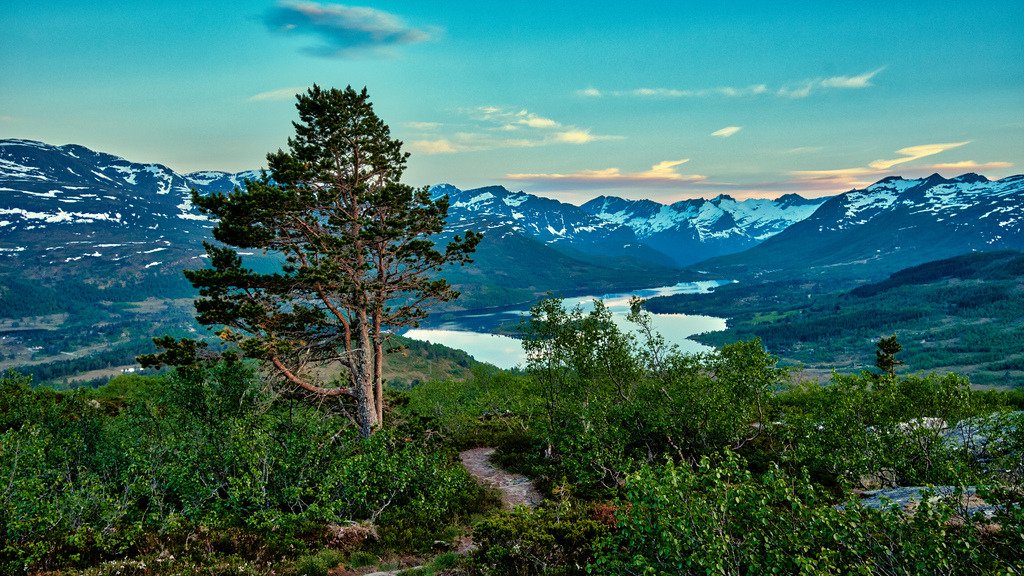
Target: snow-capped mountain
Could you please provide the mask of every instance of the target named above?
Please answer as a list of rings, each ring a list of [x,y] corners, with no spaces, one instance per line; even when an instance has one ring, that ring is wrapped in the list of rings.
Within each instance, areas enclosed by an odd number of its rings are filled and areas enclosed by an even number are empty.
[[[934,174],[921,179],[886,178],[864,189],[851,191],[828,200],[810,216],[747,251],[713,260],[709,264],[719,268],[760,272],[804,273],[864,278],[877,277],[905,267],[973,251],[1024,249],[1024,174],[993,181],[976,174],[965,174],[949,180]]]
[[[774,200],[760,199],[736,200],[725,194],[709,200],[699,199],[681,201],[667,206],[650,200],[630,200],[604,196],[593,199],[580,208],[607,222],[619,223],[632,229],[639,240],[654,249],[671,256],[677,264],[686,265],[714,256],[737,252],[750,247],[780,232],[792,224],[810,216],[827,198],[805,199],[793,193]]]
[[[183,176],[160,164],[141,164],[76,145],[53,146],[34,140],[0,140],[0,256],[17,256],[26,272],[32,275],[47,276],[47,266],[74,263],[92,268],[97,262],[118,263],[114,268],[142,270],[156,268],[203,253],[199,242],[209,235],[210,222],[195,210],[190,201],[190,189],[196,188],[206,192],[226,191],[256,173],[225,174],[204,172]]]
[[[792,194],[773,200],[736,200],[726,195],[665,205],[651,201],[601,197],[579,206],[495,186],[464,191],[449,184],[433,187],[432,193],[450,196],[449,233],[470,229],[484,231],[491,264],[523,272],[513,263],[525,250],[563,266],[580,264],[579,278],[588,264],[623,270],[667,269],[750,248],[741,255],[718,257],[715,263],[745,269],[798,269],[819,266],[834,272],[852,264],[884,260],[894,265],[907,265],[973,250],[1024,247],[1021,225],[1024,220],[1024,175],[991,182],[982,176],[967,174],[947,181],[937,175],[922,179],[887,178],[869,187],[827,199],[805,199]],[[75,145],[56,146],[28,140],[0,140],[0,260],[39,278],[54,274],[50,267],[63,265],[93,276],[117,272],[153,273],[196,266],[213,225],[190,204],[190,189],[224,193],[259,175],[256,171],[233,173],[207,171],[181,175],[161,164],[141,164]]]
[[[447,183],[432,187],[433,196],[448,195],[450,203],[448,229],[454,232],[464,229],[483,231],[486,237],[501,238],[516,234],[526,236],[559,250],[587,255],[609,257],[633,257],[667,266],[672,262],[666,255],[651,249],[639,241],[634,231],[621,223],[595,216],[575,205],[522,192],[512,192],[501,186],[493,186],[463,191]]]

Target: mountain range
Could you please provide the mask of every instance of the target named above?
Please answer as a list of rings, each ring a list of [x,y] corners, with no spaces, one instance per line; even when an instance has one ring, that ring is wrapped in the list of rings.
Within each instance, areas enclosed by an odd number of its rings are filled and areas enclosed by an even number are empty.
[[[435,310],[430,322],[443,323],[458,316],[457,311],[528,304],[550,292],[564,295],[622,292],[702,278],[739,279],[710,295],[651,299],[649,310],[729,316],[732,332],[762,335],[767,341],[798,330],[848,330],[855,316],[862,325],[875,299],[853,306],[843,292],[911,266],[966,253],[1024,249],[1024,175],[992,181],[973,173],[951,178],[886,178],[868,187],[827,198],[806,199],[792,194],[773,200],[736,200],[725,195],[668,204],[603,196],[578,206],[498,186],[464,190],[449,184],[434,186],[431,193],[451,199],[445,236],[472,228],[485,234],[471,265],[444,271],[463,294],[454,307]],[[162,164],[141,164],[76,145],[56,146],[28,140],[0,140],[0,341],[0,368],[32,366],[40,380],[130,363],[136,354],[151,351],[153,335],[195,333],[192,291],[180,270],[204,266],[202,241],[210,238],[214,223],[190,204],[192,188],[203,194],[227,192],[260,175],[259,171],[178,173]],[[954,278],[900,297],[934,296],[938,307],[946,290],[978,297]],[[1017,298],[1012,279],[973,279],[979,290],[996,298]],[[815,360],[799,349],[777,341],[775,346],[801,362]],[[1017,343],[1005,330],[980,335]],[[268,259],[240,252],[254,266]],[[935,327],[919,321],[922,334]],[[886,306],[899,299],[885,294]]]
[[[615,289],[678,277],[681,268],[699,262],[701,269],[724,277],[811,276],[875,279],[907,266],[971,251],[1024,248],[1024,175],[993,181],[972,173],[947,180],[936,174],[923,179],[886,178],[866,188],[827,198],[806,199],[791,193],[774,200],[752,199],[738,201],[726,195],[667,204],[602,196],[578,206],[498,186],[463,190],[447,183],[432,188],[433,195],[451,198],[447,234],[471,228],[486,233],[474,267],[451,271],[451,278],[484,303],[503,304],[549,291]],[[257,171],[234,173],[208,171],[180,174],[161,164],[141,164],[76,145],[53,146],[34,140],[0,140],[0,261],[28,278],[86,277],[98,285],[114,283],[125,285],[149,275],[180,276],[179,269],[199,266],[204,255],[201,244],[214,224],[190,204],[191,189],[204,193],[226,192],[259,175]]]
[[[851,191],[829,199],[809,216],[746,251],[709,260],[701,265],[725,275],[766,277],[824,277],[874,281],[900,269],[973,251],[1024,250],[1024,174],[991,181],[980,175],[969,173],[950,179],[934,174],[926,178],[906,179],[896,176],[886,178],[864,189]]]
[[[736,201],[726,196],[661,205],[652,201],[602,197],[580,206],[496,186],[466,190],[445,183],[432,188],[433,194],[450,196],[448,233],[469,229],[486,232],[477,260],[487,278],[472,270],[452,270],[452,276],[462,284],[490,283],[515,292],[498,300],[522,298],[549,290],[625,288],[630,282],[665,281],[677,274],[679,267],[716,255],[740,251],[808,216],[824,199],[807,200],[791,194],[779,199]],[[203,256],[201,240],[208,238],[213,224],[190,203],[191,188],[203,193],[227,192],[260,174],[256,171],[233,173],[208,171],[180,174],[161,164],[141,164],[76,145],[55,146],[32,140],[0,140],[0,256],[31,278],[84,277],[125,284],[149,274],[177,275],[180,268],[195,267]],[[532,273],[525,276],[520,269],[525,263]]]

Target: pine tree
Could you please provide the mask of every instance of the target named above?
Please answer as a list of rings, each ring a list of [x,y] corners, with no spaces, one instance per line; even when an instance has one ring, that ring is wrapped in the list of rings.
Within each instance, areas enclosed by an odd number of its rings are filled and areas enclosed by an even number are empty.
[[[898,341],[895,334],[886,337],[882,337],[876,344],[876,367],[882,370],[883,374],[895,379],[895,372],[897,367],[905,363],[895,358],[896,354],[902,351],[902,346]]]
[[[238,346],[246,357],[259,359],[286,388],[318,398],[346,396],[355,400],[355,419],[364,437],[383,424],[383,366],[389,334],[402,327],[415,326],[426,317],[429,305],[454,299],[459,293],[435,274],[447,265],[467,263],[482,235],[471,231],[453,238],[439,251],[431,239],[443,231],[449,205],[447,197],[432,199],[428,187],[415,189],[400,182],[409,155],[373,110],[366,91],[325,89],[315,86],[297,97],[298,121],[287,149],[267,154],[269,173],[228,195],[192,196],[195,205],[218,220],[212,235],[226,247],[205,244],[212,266],[184,273],[201,294],[196,304],[200,324],[223,327],[219,337]],[[279,272],[261,273],[245,268],[235,249],[258,249],[284,260]],[[196,347],[165,340],[166,357],[196,359]],[[326,365],[342,366],[346,380],[332,385],[318,375]]]

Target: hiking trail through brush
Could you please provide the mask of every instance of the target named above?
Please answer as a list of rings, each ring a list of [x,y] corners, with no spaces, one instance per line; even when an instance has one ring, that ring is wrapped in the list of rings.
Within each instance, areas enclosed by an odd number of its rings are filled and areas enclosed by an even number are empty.
[[[518,505],[524,505],[529,508],[534,508],[542,502],[543,498],[529,478],[520,474],[512,473],[492,465],[489,460],[495,451],[492,447],[469,449],[460,453],[460,458],[464,467],[479,483],[496,488],[500,492],[502,503],[505,508],[510,509]]]
[[[519,504],[533,509],[542,502],[543,498],[529,478],[520,474],[508,472],[490,463],[490,457],[496,452],[494,447],[483,447],[464,451],[459,454],[462,464],[474,479],[481,484],[495,488],[500,492],[503,507],[510,510]],[[459,538],[455,550],[457,554],[463,555],[473,552],[477,548],[470,535]],[[364,576],[398,576],[403,573],[423,568],[427,565],[420,565],[391,570],[377,571],[365,574]]]

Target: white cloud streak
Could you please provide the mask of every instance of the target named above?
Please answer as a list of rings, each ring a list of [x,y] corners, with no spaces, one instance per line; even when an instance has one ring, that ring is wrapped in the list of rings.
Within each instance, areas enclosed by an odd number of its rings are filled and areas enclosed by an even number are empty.
[[[1012,167],[1013,163],[998,161],[981,163],[971,160],[963,161],[933,164],[927,167],[929,170],[972,171],[980,171],[1004,169]]]
[[[743,127],[737,126],[728,126],[711,133],[711,137],[712,136],[723,138],[727,138],[732,136],[741,131]]]
[[[624,172],[616,167],[602,169],[586,170],[569,173],[512,173],[505,176],[507,180],[542,183],[549,187],[570,188],[598,188],[622,186],[637,187],[653,187],[662,188],[703,181],[707,177],[695,174],[690,175],[679,173],[678,167],[690,159],[659,161],[648,170],[639,172]]]
[[[470,129],[450,134],[438,134],[438,138],[426,138],[412,141],[409,146],[412,151],[424,154],[448,154],[507,148],[527,148],[561,144],[582,145],[602,141],[622,139],[622,136],[595,134],[589,129],[569,125],[524,109],[511,109],[495,106],[483,106],[462,111],[463,125],[468,120],[471,124]]]
[[[869,167],[876,170],[884,171],[888,170],[894,166],[910,162],[968,144],[971,141],[962,141],[964,142],[930,144],[907,147],[896,151],[902,157],[889,160],[877,160],[869,164]]]
[[[800,182],[814,182],[824,185],[833,185],[837,190],[863,187],[884,176],[889,175],[892,168],[968,145],[970,141],[961,142],[926,144],[907,147],[895,151],[900,156],[892,159],[882,159],[871,162],[866,166],[834,169],[793,171],[792,175]],[[987,162],[981,163],[971,160],[926,165],[908,166],[904,168],[908,174],[924,174],[941,170],[955,172],[978,171],[1009,168],[1013,165],[1008,162]]]
[[[289,87],[257,93],[247,98],[247,101],[252,102],[275,101],[283,101],[295,99],[296,95],[306,91],[306,87]]]
[[[872,79],[885,69],[882,67],[857,75],[810,79],[783,85],[773,89],[766,84],[756,84],[740,87],[727,86],[712,88],[685,89],[666,87],[642,87],[625,90],[604,90],[593,87],[575,91],[578,96],[593,98],[613,97],[662,98],[660,99],[722,97],[731,98],[760,96],[766,94],[773,94],[778,97],[797,99],[808,97],[813,93],[826,90],[863,89],[873,86]]]
[[[411,129],[416,130],[428,132],[437,130],[441,128],[442,124],[435,122],[426,122],[413,121],[404,123],[404,126]]]

